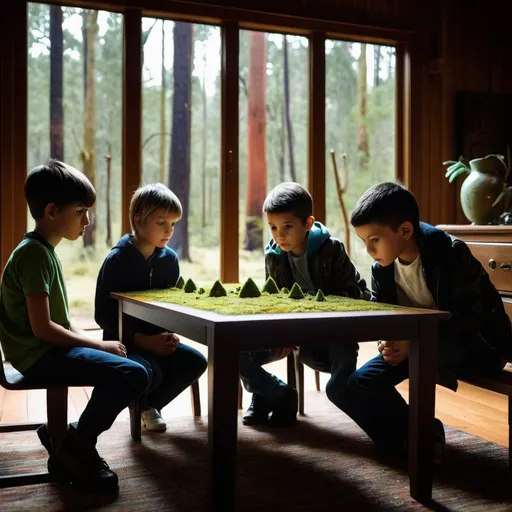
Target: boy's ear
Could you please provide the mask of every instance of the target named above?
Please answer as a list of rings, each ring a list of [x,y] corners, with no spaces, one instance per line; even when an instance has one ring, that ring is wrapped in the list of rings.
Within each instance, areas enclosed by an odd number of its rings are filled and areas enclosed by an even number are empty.
[[[44,215],[43,215],[45,218],[49,218],[50,220],[54,220],[56,215],[57,209],[55,203],[51,203],[47,204],[44,210]]]
[[[400,226],[401,233],[403,237],[405,240],[409,240],[414,234],[414,228],[411,222],[407,221]]]
[[[141,222],[141,218],[140,214],[136,214],[135,216],[134,214],[134,224],[136,227],[140,227]]]
[[[306,229],[309,231],[311,228],[315,220],[316,219],[312,216],[309,216],[306,220]]]

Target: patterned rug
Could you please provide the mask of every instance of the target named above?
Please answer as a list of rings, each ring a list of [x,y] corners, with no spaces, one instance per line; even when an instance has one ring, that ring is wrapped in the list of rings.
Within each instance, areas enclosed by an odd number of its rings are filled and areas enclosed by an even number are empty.
[[[428,508],[410,499],[408,476],[404,470],[379,459],[372,444],[361,430],[337,411],[322,411],[301,418],[294,428],[268,431],[239,425],[239,442],[237,500],[237,511],[276,511],[289,512],[420,510],[449,511],[512,511],[512,487],[507,465],[507,449],[453,429],[447,429],[447,449],[445,464],[437,470],[432,503]],[[45,484],[0,490],[0,510],[9,512],[101,510],[124,511],[171,511],[182,512],[207,510],[207,419],[183,418],[169,419],[169,430],[162,434],[144,433],[142,443],[131,441],[128,423],[118,422],[100,438],[99,451],[121,478],[119,495],[89,495],[64,484]],[[34,432],[0,434],[0,474],[16,471],[39,471],[44,469],[46,460]]]

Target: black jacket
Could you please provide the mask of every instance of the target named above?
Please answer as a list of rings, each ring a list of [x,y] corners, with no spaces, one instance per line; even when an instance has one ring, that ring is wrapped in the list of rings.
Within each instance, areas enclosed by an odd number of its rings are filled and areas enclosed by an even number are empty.
[[[416,242],[419,249],[427,286],[439,310],[451,312],[450,319],[441,323],[439,338],[439,383],[455,389],[453,366],[463,368],[464,350],[475,342],[486,344],[502,359],[512,360],[512,330],[510,321],[505,311],[501,297],[491,282],[487,273],[478,260],[473,256],[465,243],[426,223],[420,223],[420,229],[416,236]],[[397,295],[394,277],[394,264],[384,267],[374,262],[372,269],[372,283],[373,299],[379,302],[397,304]]]

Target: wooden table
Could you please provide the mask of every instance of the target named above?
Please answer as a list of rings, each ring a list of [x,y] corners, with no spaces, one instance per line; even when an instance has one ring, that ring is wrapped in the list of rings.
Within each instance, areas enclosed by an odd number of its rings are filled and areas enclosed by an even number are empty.
[[[130,336],[131,317],[138,318],[208,346],[208,440],[211,475],[210,480],[210,510],[227,512],[235,510],[236,459],[237,454],[238,386],[239,380],[238,355],[240,351],[288,346],[292,339],[295,345],[306,344],[325,344],[330,341],[339,342],[368,341],[379,339],[409,339],[409,402],[410,406],[409,429],[409,467],[411,496],[422,503],[430,500],[432,492],[433,423],[435,403],[438,322],[449,317],[447,312],[409,308],[399,310],[331,313],[289,313],[242,315],[227,315],[161,302],[139,300],[114,293],[113,297],[119,300],[120,337]]]

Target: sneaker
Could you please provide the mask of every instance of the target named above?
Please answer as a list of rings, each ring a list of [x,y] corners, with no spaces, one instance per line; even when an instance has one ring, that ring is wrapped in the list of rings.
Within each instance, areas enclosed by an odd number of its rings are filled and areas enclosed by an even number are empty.
[[[88,440],[81,436],[74,426],[70,425],[64,439],[60,445],[50,457],[48,461],[48,471],[59,480],[72,483],[86,490],[117,490],[118,486],[118,476],[111,470],[108,465],[99,455],[93,444]]]
[[[297,420],[298,404],[298,395],[296,389],[286,386],[282,386],[280,390],[281,396],[273,406],[271,415],[268,423],[270,427],[278,428],[291,426],[295,424]]]
[[[243,425],[251,426],[259,424],[267,424],[269,414],[271,409],[263,396],[257,394],[253,394],[250,406],[247,409],[245,413],[242,418]]]
[[[161,415],[160,411],[154,408],[147,408],[142,411],[141,416],[142,425],[149,431],[166,431],[166,424]]]

